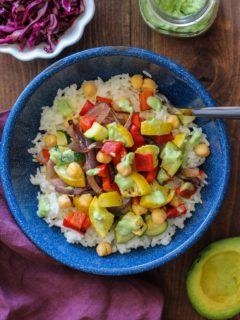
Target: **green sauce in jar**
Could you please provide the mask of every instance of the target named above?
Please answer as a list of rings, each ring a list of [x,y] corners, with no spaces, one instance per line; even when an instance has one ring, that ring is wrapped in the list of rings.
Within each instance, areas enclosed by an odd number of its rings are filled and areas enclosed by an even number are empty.
[[[156,4],[162,11],[171,16],[177,17],[182,16],[186,16],[195,14],[201,10],[206,4],[206,0],[155,0]]]
[[[196,36],[208,30],[213,23],[216,17],[220,0],[139,0],[140,8],[143,18],[148,25],[159,32],[175,36],[184,37],[191,37]]]

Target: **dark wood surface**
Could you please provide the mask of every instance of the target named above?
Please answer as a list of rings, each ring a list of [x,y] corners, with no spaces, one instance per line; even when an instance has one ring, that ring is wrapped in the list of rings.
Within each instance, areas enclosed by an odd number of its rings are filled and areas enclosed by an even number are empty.
[[[20,93],[33,77],[54,61],[72,53],[88,48],[106,45],[128,45],[145,48],[173,59],[181,64],[196,76],[209,91],[212,96],[219,105],[240,105],[240,0],[222,0],[218,17],[213,27],[204,35],[194,39],[177,39],[164,36],[150,29],[143,21],[140,15],[137,0],[96,0],[96,13],[94,18],[87,28],[81,41],[74,46],[65,50],[57,59],[51,60],[36,60],[29,62],[21,62],[8,55],[0,54],[0,100],[1,110],[10,108]],[[240,121],[228,121],[227,125],[229,133],[229,140],[231,147],[231,178],[225,200],[217,217],[203,237],[189,250],[180,257],[160,268],[139,276],[155,282],[162,288],[165,298],[164,320],[197,320],[201,319],[190,306],[186,293],[185,284],[187,271],[200,250],[212,241],[231,236],[239,236],[240,207],[239,196],[240,176],[239,169],[240,137]]]

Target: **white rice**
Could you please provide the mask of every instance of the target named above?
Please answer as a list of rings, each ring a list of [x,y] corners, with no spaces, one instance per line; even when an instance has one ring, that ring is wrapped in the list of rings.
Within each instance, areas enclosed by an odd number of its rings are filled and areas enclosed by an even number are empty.
[[[79,243],[84,246],[94,247],[103,240],[91,226],[83,237],[79,232],[70,229],[63,226],[63,219],[67,212],[75,208],[69,208],[64,210],[59,208],[57,199],[59,195],[54,189],[53,185],[47,181],[46,176],[45,167],[41,166],[33,177],[31,174],[30,180],[33,185],[38,185],[40,189],[38,195],[38,199],[42,195],[49,199],[50,206],[50,210],[47,217],[43,219],[48,223],[50,227],[55,226],[59,227],[69,243]],[[177,228],[184,229],[184,224],[186,219],[191,217],[197,203],[202,203],[201,196],[201,188],[187,201],[188,211],[185,215],[172,219],[168,219],[168,229],[162,234],[152,238],[146,236],[136,237],[124,244],[116,244],[114,240],[114,233],[111,229],[104,240],[111,243],[113,247],[113,252],[118,251],[121,253],[125,253],[133,249],[140,247],[146,248],[150,246],[161,245],[167,245],[172,240]],[[53,104],[53,106],[45,106],[42,111],[39,130],[50,133],[54,133],[58,130],[63,128],[63,117],[57,111],[55,104],[56,100],[64,96],[67,100],[75,112],[79,112],[86,99],[81,88],[78,89],[76,83],[63,90],[59,89]],[[115,100],[122,97],[126,97],[130,99],[131,103],[134,107],[135,111],[139,111],[139,91],[131,88],[130,78],[128,74],[121,74],[113,77],[105,82],[99,78],[94,81],[97,87],[97,95],[107,97]],[[198,157],[191,149],[186,156],[185,167],[195,167],[200,165],[204,162],[204,158]],[[44,135],[39,132],[33,142],[33,147],[28,150],[33,156],[33,161],[44,145],[43,140]],[[187,127],[180,126],[177,130],[173,131],[174,136],[178,132],[184,132],[190,137],[196,130],[203,131],[193,123]],[[167,106],[164,106],[162,110],[158,113],[156,117],[165,121],[168,115]],[[151,117],[151,111],[146,111],[141,115],[145,118]],[[206,135],[203,134],[202,142],[209,145]],[[203,185],[207,182],[204,180]]]

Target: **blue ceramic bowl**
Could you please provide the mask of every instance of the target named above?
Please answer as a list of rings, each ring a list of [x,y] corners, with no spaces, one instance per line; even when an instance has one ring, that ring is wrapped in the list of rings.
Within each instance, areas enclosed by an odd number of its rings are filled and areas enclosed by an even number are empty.
[[[69,244],[57,228],[49,228],[47,224],[36,215],[38,188],[32,185],[29,180],[29,175],[35,173],[37,166],[32,160],[27,151],[38,130],[41,111],[41,107],[45,105],[51,105],[58,89],[63,88],[73,83],[81,84],[83,80],[94,79],[99,76],[105,80],[116,74],[127,73],[133,74],[140,73],[144,70],[148,71],[158,83],[159,90],[178,106],[214,106],[213,102],[206,91],[195,78],[183,68],[174,62],[160,55],[142,49],[121,47],[104,47],[87,50],[67,57],[52,65],[42,72],[25,88],[12,109],[3,133],[1,147],[1,170],[2,182],[7,202],[16,221],[26,235],[40,248],[49,255],[64,264],[82,271],[105,275],[121,275],[142,272],[162,265],[178,256],[194,244],[208,227],[215,216],[221,204],[227,185],[230,167],[227,135],[224,125],[221,121],[207,122],[199,122],[210,141],[212,153],[203,168],[207,174],[209,185],[202,191],[203,205],[198,205],[196,211],[191,219],[187,220],[185,228],[177,231],[171,243],[167,246],[157,246],[153,248],[134,250],[126,255],[116,254],[103,258],[98,257],[94,249]]]

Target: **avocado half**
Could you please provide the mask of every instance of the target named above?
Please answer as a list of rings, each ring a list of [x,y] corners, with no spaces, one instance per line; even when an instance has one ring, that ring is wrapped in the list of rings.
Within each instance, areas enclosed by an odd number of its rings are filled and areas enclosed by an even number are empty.
[[[233,238],[229,238],[215,242],[202,251],[199,257],[198,257],[189,271],[187,277],[187,290],[188,296],[193,306],[199,314],[208,319],[228,319],[233,317],[240,313],[240,237],[235,237]]]

